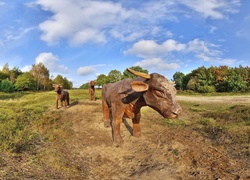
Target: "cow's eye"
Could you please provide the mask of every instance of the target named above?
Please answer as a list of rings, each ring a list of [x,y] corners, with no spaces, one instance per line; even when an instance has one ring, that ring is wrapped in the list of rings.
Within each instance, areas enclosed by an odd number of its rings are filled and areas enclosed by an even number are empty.
[[[157,96],[161,97],[165,97],[166,96],[164,92],[163,91],[155,90]]]

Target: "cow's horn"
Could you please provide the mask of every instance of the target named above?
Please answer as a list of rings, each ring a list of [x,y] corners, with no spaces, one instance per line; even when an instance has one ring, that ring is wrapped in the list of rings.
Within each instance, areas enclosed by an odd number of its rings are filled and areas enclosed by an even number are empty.
[[[127,68],[127,72],[128,71],[133,74],[137,76],[144,77],[142,78],[150,79],[150,75],[142,72],[138,72],[133,70],[129,68]]]

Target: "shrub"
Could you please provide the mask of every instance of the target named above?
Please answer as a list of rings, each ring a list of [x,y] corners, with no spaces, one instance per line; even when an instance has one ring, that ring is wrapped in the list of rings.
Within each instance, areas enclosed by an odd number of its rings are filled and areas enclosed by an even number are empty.
[[[7,80],[3,80],[0,84],[0,91],[7,92],[7,93],[14,92],[14,85],[12,84],[13,83]]]
[[[211,93],[216,91],[216,90],[214,86],[210,86],[207,85],[203,86],[199,86],[198,88],[198,92],[201,93]]]

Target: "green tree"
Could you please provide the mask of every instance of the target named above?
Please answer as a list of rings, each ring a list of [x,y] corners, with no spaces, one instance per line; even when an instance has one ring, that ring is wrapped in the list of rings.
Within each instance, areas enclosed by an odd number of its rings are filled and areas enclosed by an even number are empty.
[[[108,75],[107,80],[108,78],[108,83],[113,83],[121,80],[122,79],[122,75],[120,71],[116,70],[111,70]]]
[[[14,92],[15,89],[14,86],[11,81],[7,80],[3,80],[0,84],[0,91],[6,92],[11,93],[9,92]]]
[[[14,84],[18,76],[22,74],[22,73],[21,69],[20,71],[18,67],[15,67],[9,71],[9,77],[10,81]]]
[[[106,75],[102,74],[101,74],[97,76],[96,84],[97,86],[101,86],[102,88],[103,85],[108,83],[108,79]]]
[[[55,79],[53,81],[54,84],[61,84],[62,85],[64,89],[71,89],[73,85],[72,86],[72,82],[70,82],[67,78],[62,76],[63,75],[57,75]]]
[[[183,74],[185,73],[180,72],[176,72],[173,76],[173,77],[175,84],[175,88],[178,90],[183,90],[183,79],[185,75]]]
[[[3,79],[4,80],[8,78],[8,75],[4,73],[3,74],[0,70],[0,83]]]
[[[15,88],[20,91],[31,90],[35,90],[36,88],[36,82],[32,76],[31,77],[30,73],[23,73],[22,75],[18,76],[15,84]]]
[[[49,70],[41,63],[38,64],[36,64],[32,65],[32,69],[30,70],[30,74],[32,75],[36,82],[36,90],[44,89],[43,90],[49,89],[50,82],[49,77]]]
[[[80,86],[80,89],[89,89],[90,86],[88,81],[87,83],[85,83]]]

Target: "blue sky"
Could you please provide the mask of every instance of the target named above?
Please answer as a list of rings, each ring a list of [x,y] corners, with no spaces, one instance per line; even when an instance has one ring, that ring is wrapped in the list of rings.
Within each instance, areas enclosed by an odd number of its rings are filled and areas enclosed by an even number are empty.
[[[188,73],[200,66],[207,67],[225,65],[232,67],[245,66],[250,66],[250,1],[246,0],[132,0],[103,0],[17,0],[13,1],[5,0],[0,0],[0,70],[7,62],[10,68],[17,67],[24,72],[30,70],[33,64],[41,62],[46,66],[54,77],[59,74],[73,82],[73,87],[78,87],[84,83],[94,79],[100,74],[106,74],[115,69],[122,72],[128,67],[139,65],[150,73],[157,72],[171,79],[174,73],[178,71]]]

